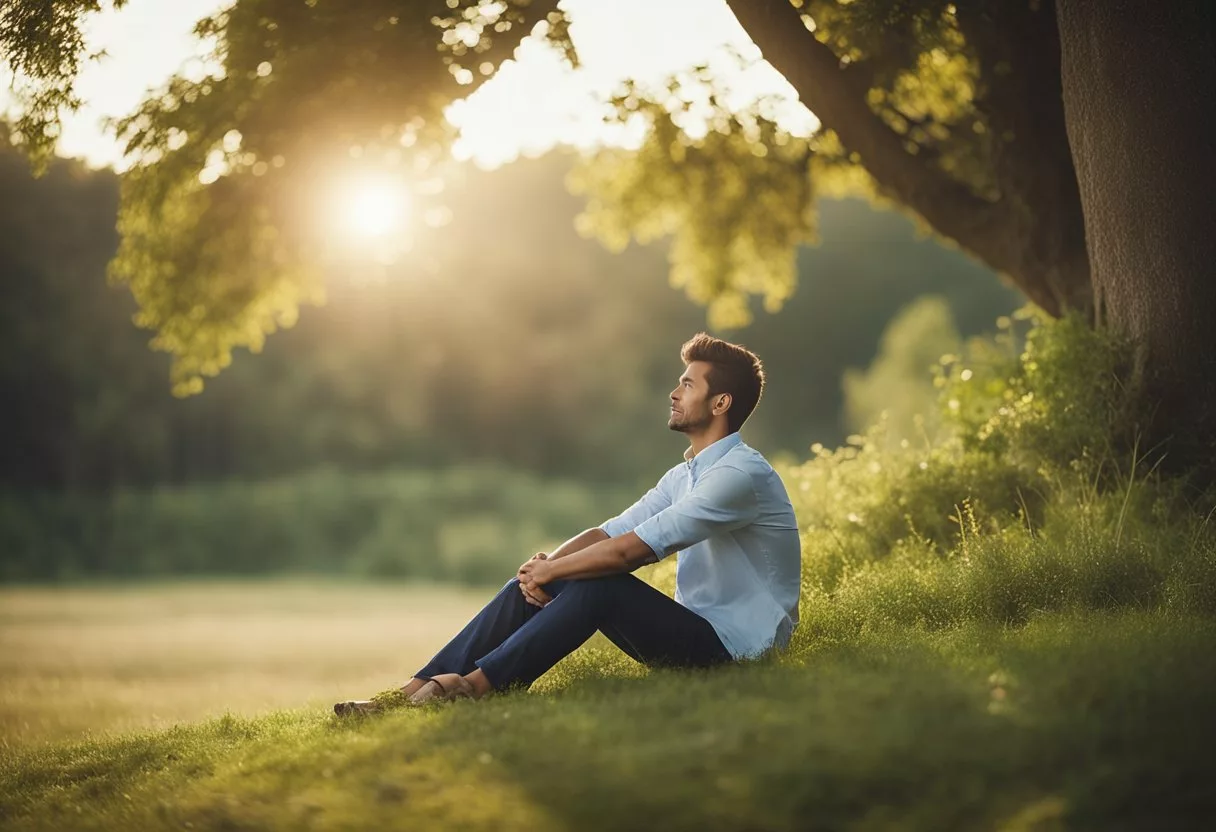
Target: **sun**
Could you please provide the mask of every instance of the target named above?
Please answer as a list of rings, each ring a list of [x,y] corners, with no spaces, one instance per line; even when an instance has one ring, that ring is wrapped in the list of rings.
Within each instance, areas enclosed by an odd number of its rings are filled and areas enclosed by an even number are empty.
[[[364,239],[382,238],[402,228],[408,211],[408,195],[401,183],[389,180],[368,179],[357,179],[350,183],[339,205],[345,229],[355,236]]]

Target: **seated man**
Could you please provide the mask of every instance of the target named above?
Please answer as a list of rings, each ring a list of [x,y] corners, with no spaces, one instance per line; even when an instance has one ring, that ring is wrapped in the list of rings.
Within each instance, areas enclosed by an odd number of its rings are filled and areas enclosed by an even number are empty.
[[[762,455],[742,442],[737,432],[760,400],[766,378],[759,358],[747,349],[701,333],[683,345],[680,356],[687,366],[671,396],[670,429],[686,433],[690,442],[683,462],[670,469],[650,491],[620,515],[565,542],[553,552],[534,555],[472,621],[399,690],[412,703],[467,697],[479,698],[492,691],[528,685],[599,630],[628,655],[649,665],[704,667],[761,654],[771,647],[786,645],[797,622],[800,585],[800,544],[796,519],[782,481]],[[675,600],[630,574],[634,569],[679,551]],[[337,714],[366,713],[380,709],[379,700],[337,703]]]

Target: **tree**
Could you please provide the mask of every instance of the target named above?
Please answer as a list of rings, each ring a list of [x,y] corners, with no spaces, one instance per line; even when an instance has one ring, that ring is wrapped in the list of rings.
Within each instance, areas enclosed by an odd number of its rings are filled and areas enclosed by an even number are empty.
[[[1154,6],[1146,2],[1004,2],[973,0],[951,3],[860,2],[842,5],[811,0],[727,0],[760,49],[868,171],[879,191],[918,213],[928,224],[1009,277],[1029,298],[1050,314],[1079,309],[1134,343],[1133,409],[1155,412],[1142,427],[1150,444],[1171,442],[1172,467],[1216,470],[1216,346],[1208,324],[1216,313],[1213,249],[1216,244],[1211,137],[1216,108],[1216,9],[1196,0]],[[925,86],[945,77],[954,56],[966,56],[969,69],[957,92],[972,96],[962,118],[942,118],[917,102]],[[918,70],[917,83],[902,85],[910,66]],[[964,136],[969,121],[983,141]],[[956,174],[979,169],[981,176]]]
[[[0,10],[0,51],[13,75],[12,91],[22,106],[22,113],[16,125],[17,131],[30,156],[41,171],[45,171],[59,133],[61,111],[78,109],[82,103],[73,88],[81,65],[85,45],[82,27],[87,16],[109,8],[121,8],[127,0],[50,0],[20,0],[6,3]]]
[[[1063,50],[1064,104],[1083,206],[1098,320],[1132,339],[1137,351],[1133,383],[1141,400],[1158,411],[1149,435],[1156,441],[1169,440],[1175,465],[1195,462],[1216,469],[1216,343],[1211,326],[1216,316],[1216,171],[1212,138],[1216,133],[1216,8],[1204,2],[1179,2],[1159,5],[1129,0],[1097,4],[1076,0],[1060,0],[1058,12]]]
[[[130,288],[141,308],[136,323],[155,332],[153,347],[173,354],[173,387],[182,395],[202,390],[202,377],[217,375],[239,346],[259,352],[267,334],[294,323],[301,303],[320,303],[324,296],[324,264],[332,259],[324,226],[331,220],[310,210],[317,182],[374,169],[378,175],[412,176],[420,190],[441,188],[445,151],[453,136],[442,108],[483,81],[536,23],[544,20],[549,36],[561,43],[565,31],[554,0],[507,4],[480,0],[350,0],[244,0],[197,24],[198,36],[215,39],[220,72],[200,77],[177,76],[116,128],[139,161],[124,177],[118,226],[122,241],[111,268],[111,279]],[[71,87],[79,61],[81,19],[102,5],[96,0],[17,0],[0,16],[0,43],[11,66],[26,77],[18,139],[37,157],[57,134],[57,112],[76,103]]]
[[[728,110],[708,68],[695,70],[661,90],[629,88],[617,102],[623,116],[641,117],[652,127],[641,152],[603,151],[575,184],[589,196],[583,227],[611,242],[673,233],[673,279],[710,308],[711,320],[724,326],[748,319],[748,296],[761,293],[772,310],[793,292],[793,251],[814,236],[814,196],[851,187],[904,207],[940,235],[994,267],[1052,316],[1074,310],[1137,341],[1139,398],[1163,401],[1152,433],[1174,436],[1212,468],[1216,394],[1206,322],[1216,310],[1207,255],[1212,239],[1210,130],[1213,61],[1212,12],[1198,0],[1171,4],[1168,12],[1131,0],[1110,4],[1041,0],[726,0],[765,58],[785,76],[823,125],[813,136],[790,136],[764,105]],[[300,202],[277,163],[296,170],[351,148],[367,159],[399,139],[386,122],[405,113],[416,126],[412,164],[437,165],[444,143],[437,105],[492,68],[529,23],[551,13],[552,5],[491,2],[411,3],[372,0],[344,3],[243,0],[199,29],[217,38],[224,78],[174,82],[121,128],[145,162],[127,177],[116,278],[130,283],[162,347],[175,353],[178,382],[187,390],[224,365],[233,345],[257,347],[264,332],[290,321],[297,304],[318,294],[306,225],[290,213]],[[695,86],[715,111],[707,132],[689,127]],[[554,16],[550,33],[568,47],[563,18]],[[449,52],[435,58],[433,19]],[[196,179],[207,168],[225,173],[207,186]],[[507,19],[516,24],[504,39],[496,30]]]

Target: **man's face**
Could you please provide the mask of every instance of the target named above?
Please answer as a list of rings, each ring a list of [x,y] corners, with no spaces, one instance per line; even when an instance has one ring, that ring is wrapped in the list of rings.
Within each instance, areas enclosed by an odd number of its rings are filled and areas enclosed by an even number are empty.
[[[707,377],[711,364],[701,361],[693,361],[687,365],[675,388],[670,394],[671,408],[668,427],[672,430],[682,432],[694,432],[708,427],[712,420],[712,400]]]

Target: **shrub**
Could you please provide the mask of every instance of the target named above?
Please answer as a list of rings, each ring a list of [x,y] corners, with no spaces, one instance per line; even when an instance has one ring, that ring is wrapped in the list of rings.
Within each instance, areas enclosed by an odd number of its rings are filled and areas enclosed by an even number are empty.
[[[1027,312],[998,322],[998,336],[970,341],[959,355],[945,355],[932,380],[939,392],[936,435],[892,442],[884,419],[837,451],[814,446],[809,461],[780,468],[801,522],[804,565],[802,621],[796,643],[806,650],[819,639],[851,638],[870,629],[947,627],[973,622],[1016,625],[1048,611],[1137,607],[1205,614],[1216,612],[1216,494],[1188,500],[1179,483],[1158,474],[1153,449],[1140,448],[1123,383],[1129,365],[1127,345],[1075,318],[1051,321]]]
[[[305,572],[500,584],[524,558],[616,513],[630,498],[618,488],[549,480],[502,468],[485,466],[433,471],[422,470],[359,474],[322,471],[270,481],[204,484],[147,491],[122,491],[103,496],[0,494],[0,579],[10,581],[181,575],[240,575]]]

